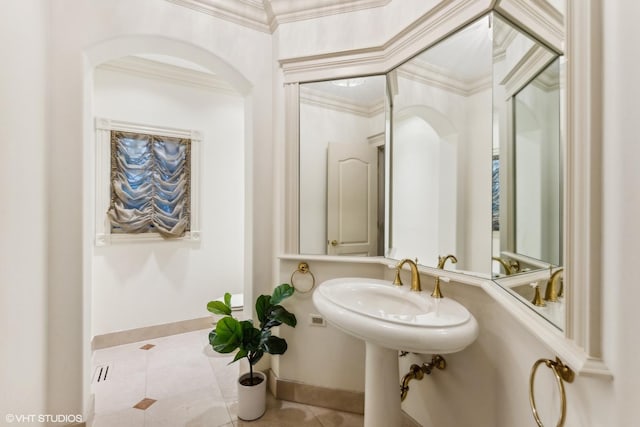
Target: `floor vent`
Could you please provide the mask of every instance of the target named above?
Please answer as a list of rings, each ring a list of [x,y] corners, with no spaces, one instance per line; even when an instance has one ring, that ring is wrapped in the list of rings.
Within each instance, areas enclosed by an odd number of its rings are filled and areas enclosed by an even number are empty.
[[[101,365],[96,367],[96,369],[94,373],[94,383],[102,383],[106,381],[107,381],[109,374],[110,369],[110,365],[108,364],[104,364],[106,365]]]

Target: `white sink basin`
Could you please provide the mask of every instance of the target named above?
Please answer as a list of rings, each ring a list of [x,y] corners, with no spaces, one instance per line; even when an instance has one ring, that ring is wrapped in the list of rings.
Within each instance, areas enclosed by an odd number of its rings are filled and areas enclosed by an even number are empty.
[[[435,299],[430,296],[430,292],[411,292],[408,286],[396,287],[388,281],[358,278],[341,278],[323,282],[313,294],[314,304],[328,322],[346,333],[366,341],[388,349],[403,350],[417,353],[442,354],[457,352],[471,344],[478,337],[478,326],[475,319],[464,306],[448,298]]]

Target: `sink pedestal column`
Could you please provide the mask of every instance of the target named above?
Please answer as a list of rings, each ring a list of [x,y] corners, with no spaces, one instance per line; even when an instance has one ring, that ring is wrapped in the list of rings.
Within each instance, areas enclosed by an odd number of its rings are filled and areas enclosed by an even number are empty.
[[[388,427],[401,425],[401,408],[400,393],[398,351],[386,348],[367,342],[366,347],[365,386],[365,404],[364,427]]]

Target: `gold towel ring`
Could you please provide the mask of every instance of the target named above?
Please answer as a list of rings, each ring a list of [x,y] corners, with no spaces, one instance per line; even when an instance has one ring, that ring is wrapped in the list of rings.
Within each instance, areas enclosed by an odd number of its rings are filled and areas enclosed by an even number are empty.
[[[534,380],[538,366],[543,363],[553,371],[559,389],[561,401],[561,414],[556,427],[560,427],[564,426],[566,415],[566,395],[564,387],[564,381],[572,383],[576,374],[567,366],[562,363],[558,357],[556,360],[542,359],[537,360],[532,367],[530,378],[530,391],[529,398],[532,411],[535,421],[539,427],[545,427],[539,417],[534,395]]]
[[[315,286],[315,277],[309,268],[308,264],[305,262],[300,262],[298,265],[298,269],[293,272],[290,279],[291,284],[294,288],[296,292],[301,293],[307,293],[311,291]],[[294,283],[294,277],[297,273],[306,274],[310,274],[312,280],[312,284],[310,288],[306,290],[302,291],[297,288]]]

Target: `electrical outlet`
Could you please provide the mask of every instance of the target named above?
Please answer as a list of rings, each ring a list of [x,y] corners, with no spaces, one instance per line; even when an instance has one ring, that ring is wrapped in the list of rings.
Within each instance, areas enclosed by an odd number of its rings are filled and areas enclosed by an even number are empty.
[[[312,326],[316,326],[325,327],[326,325],[325,319],[320,315],[318,314],[313,314],[313,313],[309,315],[309,325]]]

